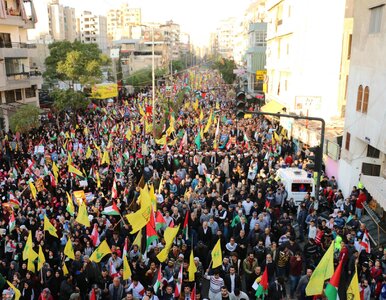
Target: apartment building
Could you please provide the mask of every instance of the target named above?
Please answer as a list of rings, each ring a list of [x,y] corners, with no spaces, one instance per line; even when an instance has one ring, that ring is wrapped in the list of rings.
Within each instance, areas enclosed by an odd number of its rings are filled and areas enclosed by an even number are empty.
[[[0,95],[1,99],[0,110],[0,127],[8,130],[9,124],[9,117],[22,105],[29,103],[39,106],[38,91],[41,87],[42,79],[40,72],[33,67],[30,61],[32,57],[37,56],[36,45],[27,43],[27,30],[34,28],[37,18],[32,0],[28,1],[18,0],[0,0]]]
[[[58,41],[67,40],[72,42],[77,38],[75,9],[70,7],[64,6],[59,3],[59,0],[52,0],[47,6],[49,26],[49,33],[51,37],[54,41]]]
[[[89,11],[85,11],[81,13],[78,23],[79,29],[80,41],[84,43],[94,43],[98,44],[99,48],[103,53],[108,54],[108,49],[107,26],[107,18],[103,16],[96,15]]]
[[[130,39],[134,37],[132,31],[133,27],[141,25],[141,8],[131,8],[126,4],[122,4],[119,9],[112,9],[108,11],[107,16],[107,30],[108,38],[112,41],[124,39]]]

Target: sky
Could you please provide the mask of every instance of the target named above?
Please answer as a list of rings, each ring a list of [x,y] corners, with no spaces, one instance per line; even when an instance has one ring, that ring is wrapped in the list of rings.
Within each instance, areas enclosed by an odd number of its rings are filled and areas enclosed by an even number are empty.
[[[181,25],[181,31],[191,34],[191,41],[197,45],[204,46],[208,44],[210,33],[214,32],[220,21],[229,17],[242,17],[251,0],[195,0],[191,1],[183,0],[132,0],[128,1],[120,0],[61,0],[60,3],[75,8],[78,13],[84,10],[89,10],[96,14],[107,15],[107,10],[119,7],[121,3],[128,3],[129,7],[142,8],[142,22],[163,22],[171,20]],[[37,10],[43,9],[48,0],[34,0]]]

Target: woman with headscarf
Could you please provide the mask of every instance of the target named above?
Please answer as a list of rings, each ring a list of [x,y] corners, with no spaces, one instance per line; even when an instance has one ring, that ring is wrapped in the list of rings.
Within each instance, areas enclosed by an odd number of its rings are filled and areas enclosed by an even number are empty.
[[[33,300],[35,299],[35,295],[34,291],[32,287],[32,282],[28,280],[27,280],[23,282],[21,286],[22,287],[21,291],[21,295],[20,300]]]

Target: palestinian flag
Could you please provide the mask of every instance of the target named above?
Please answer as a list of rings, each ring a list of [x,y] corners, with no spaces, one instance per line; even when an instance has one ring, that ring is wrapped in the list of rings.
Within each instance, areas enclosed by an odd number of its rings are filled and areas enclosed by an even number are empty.
[[[162,266],[161,263],[159,268],[156,282],[153,287],[154,289],[154,293],[157,294],[159,288],[162,282],[162,275],[161,266]]]
[[[186,212],[184,223],[183,226],[183,234],[185,234],[185,237],[187,241],[188,239],[189,234],[188,230],[189,232],[188,226],[189,228],[188,224],[189,226],[188,222],[189,224],[189,211]]]
[[[155,229],[155,220],[153,210],[151,210],[151,213],[149,221],[146,225],[146,249],[150,248],[149,247],[153,242],[154,241],[158,239],[158,236]]]
[[[162,214],[158,211],[157,210],[156,217],[156,229],[157,231],[161,229],[165,224],[166,226],[166,222]]]
[[[21,208],[20,207],[20,203],[13,193],[11,191],[9,194],[9,201],[11,206],[15,209]]]
[[[120,212],[119,209],[115,203],[114,201],[113,204],[111,206],[105,207],[103,211],[102,210],[102,214],[107,215],[113,215],[120,216]]]
[[[16,221],[13,210],[12,213],[9,219],[9,230],[10,234],[15,228],[16,225]]]
[[[264,299],[265,294],[266,296],[268,292],[268,272],[266,267],[261,278],[260,283],[259,283],[255,294],[256,298],[259,298],[261,295]]]
[[[340,261],[338,266],[330,280],[326,287],[325,291],[325,295],[326,295],[328,300],[337,300],[338,298],[338,289],[340,281],[341,273],[342,269],[343,257]]]

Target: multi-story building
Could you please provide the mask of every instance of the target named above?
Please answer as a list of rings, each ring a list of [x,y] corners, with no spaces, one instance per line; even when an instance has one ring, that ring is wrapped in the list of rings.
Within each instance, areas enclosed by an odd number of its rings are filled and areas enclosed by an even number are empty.
[[[254,23],[250,24],[248,33],[249,39],[249,45],[248,49],[246,53],[247,71],[248,89],[248,93],[255,96],[263,91],[263,83],[265,70],[266,60],[266,48],[267,24],[262,22],[258,23]]]
[[[70,7],[65,7],[59,3],[59,0],[52,0],[48,5],[48,9],[49,33],[54,41],[60,41],[64,40],[73,41],[77,38],[76,25],[75,9]]]
[[[167,62],[169,63],[174,60],[178,60],[180,57],[180,25],[175,23],[172,21],[167,21],[166,23],[161,25],[160,28],[164,38],[164,40],[167,46]]]
[[[386,61],[384,57],[384,50],[386,46],[386,1],[360,0],[354,0],[354,23],[350,53],[350,69],[348,79],[347,98],[344,131],[341,155],[341,159],[339,163],[339,186],[346,195],[351,191],[352,186],[356,186],[360,181],[378,203],[381,210],[386,208],[386,118],[385,110],[386,104],[386,91],[384,83],[386,82]]]
[[[236,18],[232,17],[221,21],[219,26],[217,29],[218,54],[225,58],[233,58],[233,54],[234,42],[236,26]]]
[[[8,129],[9,123],[8,119],[10,115],[16,111],[18,107],[26,103],[30,103],[39,106],[38,91],[41,87],[42,79],[40,72],[33,67],[30,61],[31,57],[36,56],[37,52],[35,45],[27,43],[27,29],[33,29],[37,19],[32,1],[12,0],[1,1],[3,6],[0,10],[0,93],[1,100],[0,109],[0,127]]]
[[[83,11],[79,19],[78,25],[79,27],[80,41],[84,43],[94,43],[98,44],[99,48],[103,53],[107,54],[108,49],[107,26],[107,18],[103,16],[96,15],[89,11]]]
[[[107,16],[107,31],[108,37],[111,41],[123,39],[128,39],[133,38],[132,33],[132,27],[141,25],[141,8],[131,8],[126,4],[122,4],[119,9],[112,9],[108,11]]]

